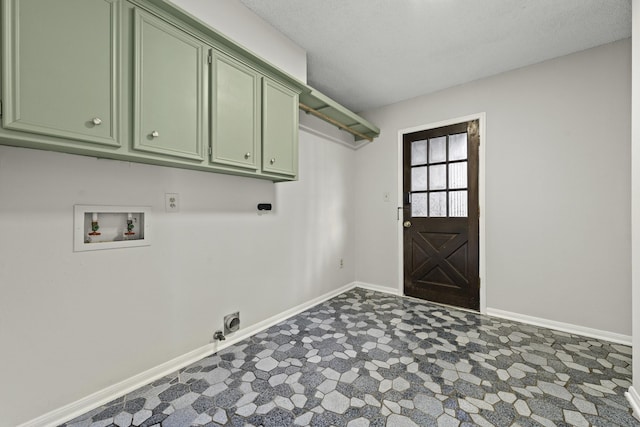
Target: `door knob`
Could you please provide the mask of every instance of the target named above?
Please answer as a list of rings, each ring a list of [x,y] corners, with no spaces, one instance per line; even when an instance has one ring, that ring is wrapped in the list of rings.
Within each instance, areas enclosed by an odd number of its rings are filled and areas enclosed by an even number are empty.
[[[411,221],[407,221],[409,220],[405,221],[404,222],[403,224],[404,228],[410,228],[412,225]]]

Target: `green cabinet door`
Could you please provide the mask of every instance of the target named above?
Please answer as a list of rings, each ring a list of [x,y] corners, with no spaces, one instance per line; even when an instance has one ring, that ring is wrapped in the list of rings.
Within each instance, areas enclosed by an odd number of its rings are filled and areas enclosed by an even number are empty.
[[[211,159],[213,163],[255,170],[259,169],[260,155],[260,108],[260,85],[261,77],[256,71],[231,58],[213,50],[211,73],[211,132],[212,146]]]
[[[3,128],[114,146],[119,146],[119,122],[118,118],[119,102],[119,0],[7,0],[2,2],[3,74],[3,101],[4,107]]]
[[[282,85],[264,77],[263,82],[263,160],[262,171],[270,173],[291,176],[297,176],[298,156],[298,94]]]
[[[134,13],[134,118],[133,122],[134,134],[133,146],[136,150],[194,160],[203,160],[203,143],[206,58],[208,47],[197,39],[149,13],[136,9]]]

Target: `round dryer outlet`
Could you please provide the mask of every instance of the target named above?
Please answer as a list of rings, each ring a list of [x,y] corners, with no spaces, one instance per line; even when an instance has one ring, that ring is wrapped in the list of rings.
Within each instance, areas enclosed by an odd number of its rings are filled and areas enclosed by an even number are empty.
[[[240,327],[240,323],[239,312],[237,312],[224,316],[224,334],[226,335],[237,331]]]

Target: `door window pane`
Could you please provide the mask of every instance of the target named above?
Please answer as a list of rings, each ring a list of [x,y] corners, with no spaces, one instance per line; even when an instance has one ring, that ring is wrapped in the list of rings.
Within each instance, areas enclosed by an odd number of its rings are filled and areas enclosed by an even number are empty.
[[[427,199],[427,193],[412,193],[411,198],[411,206],[412,214],[411,212],[412,217],[425,217],[429,216],[428,214]]]
[[[449,189],[459,189],[467,187],[467,162],[461,162],[459,163],[453,163],[448,165],[449,169]]]
[[[467,191],[455,191],[449,193],[449,217],[467,217]]]
[[[422,167],[415,167],[411,169],[411,191],[422,191],[427,190],[427,167],[426,166]]]
[[[437,192],[435,193],[429,193],[429,217],[447,217],[446,206],[446,192]]]
[[[457,134],[449,135],[449,160],[463,160],[467,158],[467,133]]]
[[[434,166],[429,166],[429,189],[432,190],[446,189],[446,165],[438,165]]]
[[[469,195],[469,141],[467,132],[461,131],[462,127],[457,127],[455,133],[443,134],[440,130],[430,135],[444,135],[431,138],[410,141],[410,152],[409,167],[411,171],[409,190],[412,196],[411,205],[411,212],[413,217],[466,218],[469,213],[468,199]]]
[[[411,147],[411,165],[427,164],[427,140],[423,140],[421,141],[416,141],[412,142]]]
[[[433,163],[442,162],[446,161],[446,137],[442,137],[434,138],[429,140],[429,163]]]

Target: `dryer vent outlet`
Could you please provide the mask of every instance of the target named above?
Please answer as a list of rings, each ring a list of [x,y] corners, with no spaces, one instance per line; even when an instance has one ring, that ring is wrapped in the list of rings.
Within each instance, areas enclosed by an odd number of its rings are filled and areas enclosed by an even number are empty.
[[[225,335],[236,332],[240,327],[240,322],[239,311],[231,314],[224,316],[224,333]]]

